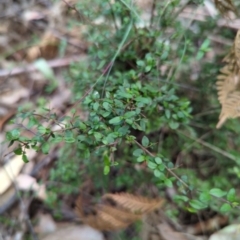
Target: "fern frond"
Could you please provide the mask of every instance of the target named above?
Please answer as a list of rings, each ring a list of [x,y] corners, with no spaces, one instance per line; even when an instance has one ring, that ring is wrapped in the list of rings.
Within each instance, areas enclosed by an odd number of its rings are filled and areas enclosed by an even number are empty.
[[[124,228],[128,226],[129,224],[118,219],[114,216],[112,216],[107,213],[100,211],[102,210],[96,209],[96,215],[86,215],[84,218],[80,219],[84,222],[83,223],[88,225],[96,229],[103,231],[110,231]]]
[[[240,67],[240,30],[238,30],[238,31],[235,38],[234,45],[235,61],[237,62],[239,69]]]
[[[219,121],[216,127],[219,128],[222,126],[225,121],[229,118],[235,118],[240,116],[240,93],[239,91],[235,91],[230,94],[222,105],[222,110],[219,119]]]
[[[232,2],[232,0],[214,0],[214,2],[216,7],[220,12],[223,16],[227,16],[229,11],[231,11],[236,14],[237,14],[236,8]]]
[[[238,75],[234,75],[230,73],[232,72],[227,72],[227,75],[222,74],[217,77],[218,81],[216,83],[217,88],[218,92],[218,96],[219,102],[223,105],[227,99],[230,94],[239,87],[239,84],[240,80]],[[224,73],[223,71],[220,72]]]
[[[102,213],[105,213],[115,217],[123,222],[130,224],[137,220],[141,219],[143,215],[138,213],[133,213],[126,210],[122,208],[118,208],[110,206],[104,205],[100,209]]]
[[[152,211],[157,208],[158,208],[162,205],[164,201],[161,199],[149,199],[141,196],[137,196],[127,193],[122,193],[118,194],[106,194],[102,197],[105,198],[109,198],[115,201],[116,203],[132,212],[148,213],[148,212]]]
[[[104,200],[112,200],[110,201],[106,201],[101,204],[98,204],[91,206],[90,202],[87,198],[88,201],[81,196],[77,199],[76,204],[76,209],[77,213],[81,219],[84,223],[89,225],[94,228],[103,231],[110,231],[117,230],[125,228],[129,225],[138,220],[142,218],[143,214],[147,213],[159,207],[163,204],[163,200],[161,199],[152,200],[147,198],[136,196],[126,193],[122,193],[120,194],[106,194],[101,198]],[[108,205],[111,203],[117,203],[114,205]]]
[[[216,87],[218,91],[218,99],[222,107],[221,113],[219,117],[219,121],[216,127],[219,129],[228,118],[235,118],[240,116],[239,112],[240,98],[239,99],[240,93],[240,31],[239,29],[235,38],[233,46],[231,50],[227,56],[223,60],[227,64],[219,71],[221,72],[217,78]]]
[[[120,209],[110,206],[103,205],[102,207],[99,207],[98,212],[99,216],[104,223],[105,221],[105,230],[116,230],[125,228],[129,225],[138,220],[142,218],[142,214],[135,214],[127,211],[123,209]]]

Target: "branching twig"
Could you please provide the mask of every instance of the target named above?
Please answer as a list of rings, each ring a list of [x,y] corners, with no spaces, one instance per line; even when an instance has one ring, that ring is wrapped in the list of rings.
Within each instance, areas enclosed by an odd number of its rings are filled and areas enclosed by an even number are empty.
[[[180,178],[170,169],[165,165],[164,165],[167,171],[179,181],[188,189],[191,188]],[[149,155],[152,157],[156,157],[155,155],[148,150],[138,142],[135,140],[133,141],[144,151]]]

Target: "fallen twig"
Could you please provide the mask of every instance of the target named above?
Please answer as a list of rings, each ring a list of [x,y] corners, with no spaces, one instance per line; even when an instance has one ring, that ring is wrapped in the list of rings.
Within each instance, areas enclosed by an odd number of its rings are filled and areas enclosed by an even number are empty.
[[[55,59],[53,60],[47,61],[48,65],[52,68],[56,68],[68,66],[71,63],[77,61],[83,61],[87,59],[87,55],[83,54],[81,55],[75,55],[68,57]],[[0,78],[4,78],[21,74],[26,73],[37,71],[37,69],[35,65],[34,64],[30,64],[23,67],[17,67],[10,70],[6,69],[0,69]]]

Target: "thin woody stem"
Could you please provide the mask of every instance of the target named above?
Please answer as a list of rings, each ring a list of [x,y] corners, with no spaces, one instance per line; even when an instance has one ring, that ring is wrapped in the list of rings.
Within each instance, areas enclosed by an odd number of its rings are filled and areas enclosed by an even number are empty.
[[[170,169],[164,164],[165,167],[167,171],[179,181],[187,188],[189,189],[190,187],[180,178]],[[149,155],[152,157],[156,157],[156,156],[144,147],[138,142],[135,140],[133,141],[143,150]]]

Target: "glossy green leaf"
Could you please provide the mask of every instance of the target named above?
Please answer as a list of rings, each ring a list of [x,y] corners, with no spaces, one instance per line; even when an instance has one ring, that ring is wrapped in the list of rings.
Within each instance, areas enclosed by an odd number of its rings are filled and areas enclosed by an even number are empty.
[[[139,156],[143,153],[143,150],[139,148],[139,149],[134,150],[133,155],[134,156],[138,157]]]
[[[234,188],[232,188],[232,190],[231,188],[227,194],[227,200],[231,202],[234,202],[236,199],[236,192]]]
[[[142,139],[142,144],[145,148],[146,147],[149,145],[149,140],[145,135]]]
[[[211,189],[209,193],[213,196],[221,198],[222,197],[226,195],[227,193],[227,192],[220,190],[222,189],[216,188],[212,188],[214,189]]]
[[[162,159],[158,157],[157,157],[154,159],[157,164],[162,164]]]
[[[25,155],[27,154],[23,154],[22,156],[22,160],[26,163],[30,162],[29,161],[27,156]]]
[[[190,204],[191,207],[197,210],[201,210],[202,209],[207,208],[208,205],[200,201],[196,200],[190,200],[189,204]]]
[[[115,117],[110,120],[109,121],[110,124],[116,124],[120,123],[122,119],[120,119],[122,118],[118,116],[116,117]]]
[[[43,143],[41,148],[43,153],[46,154],[48,154],[50,149],[50,146],[48,142],[44,142],[46,143]]]
[[[224,203],[220,208],[220,212],[225,213],[229,212],[232,208],[230,204],[226,203]]]

